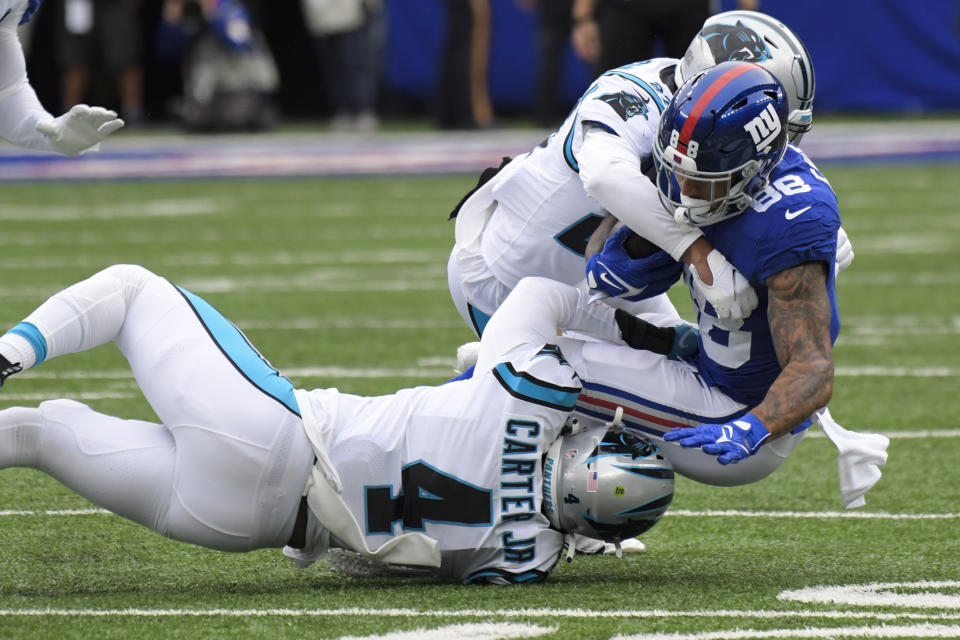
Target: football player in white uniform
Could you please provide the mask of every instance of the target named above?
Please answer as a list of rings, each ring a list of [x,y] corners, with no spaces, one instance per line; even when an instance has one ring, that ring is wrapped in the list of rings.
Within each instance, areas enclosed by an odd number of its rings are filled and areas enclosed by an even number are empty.
[[[726,256],[757,293],[761,303],[744,318],[722,318],[693,283],[692,269],[673,262],[674,279],[683,274],[698,317],[699,347],[696,354],[680,364],[652,358],[647,375],[637,375],[630,386],[623,386],[624,375],[616,367],[579,370],[585,386],[577,408],[602,420],[619,406],[627,413],[626,422],[658,439],[680,442],[685,450],[666,445],[663,452],[679,472],[711,485],[738,484],[758,478],[720,470],[749,463],[759,451],[789,454],[814,418],[840,450],[841,486],[845,506],[863,505],[863,494],[879,477],[878,467],[886,461],[886,437],[848,432],[834,422],[825,407],[831,396],[833,379],[832,347],[841,326],[836,299],[837,247],[840,222],[836,196],[825,177],[799,149],[787,143],[789,107],[782,86],[773,75],[753,62],[723,62],[693,77],[677,90],[661,119],[653,152],[664,210],[680,214]],[[663,332],[618,309],[617,317],[628,343],[633,335],[648,341],[648,332]],[[713,469],[691,465],[692,475],[681,455],[690,450],[718,456]],[[740,405],[723,419],[703,399],[709,393]],[[642,287],[646,261],[671,262],[663,251],[642,260],[627,278]],[[654,294],[669,279],[657,271],[647,293]],[[660,340],[662,353],[670,344],[669,336]],[[688,426],[690,417],[701,423]]]
[[[0,381],[46,360],[114,341],[130,364],[137,382],[161,423],[120,419],[66,399],[0,411],[0,469],[17,466],[40,469],[100,506],[172,538],[220,550],[237,551],[286,546],[285,552],[302,567],[322,557],[329,546],[346,548],[379,562],[423,567],[463,582],[526,583],[542,581],[558,561],[566,534],[581,534],[615,543],[632,538],[655,524],[673,496],[673,469],[643,436],[600,428],[560,436],[581,392],[581,381],[556,341],[558,328],[600,327],[610,341],[619,339],[610,306],[583,304],[583,293],[569,287],[559,292],[547,281],[533,281],[505,303],[484,334],[475,377],[455,384],[407,389],[382,397],[360,397],[331,389],[299,390],[265,361],[233,324],[200,298],[141,267],[118,264],[56,294],[0,338]]]
[[[27,23],[41,4],[41,0],[0,0],[0,138],[20,147],[43,151],[52,151],[63,155],[74,156],[98,149],[101,141],[125,124],[114,111],[82,104],[75,105],[63,115],[55,117],[43,108],[27,78],[25,59],[17,31],[18,26]]]

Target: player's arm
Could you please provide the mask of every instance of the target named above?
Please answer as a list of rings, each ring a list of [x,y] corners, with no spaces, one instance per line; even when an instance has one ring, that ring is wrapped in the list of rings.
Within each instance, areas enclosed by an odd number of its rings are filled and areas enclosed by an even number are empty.
[[[763,401],[751,411],[763,424],[773,437],[788,433],[817,410],[827,405],[832,395],[834,368],[830,333],[831,307],[826,287],[829,270],[824,262],[808,262],[784,270],[767,278],[765,283],[768,289],[768,315],[772,339],[782,370],[768,391]]]
[[[670,254],[675,260],[679,260],[690,245],[703,234],[697,229],[685,230],[662,208],[655,186],[643,171],[638,153],[627,140],[600,127],[587,124],[584,133],[583,142],[577,154],[581,179],[588,194],[609,212],[642,237],[650,241]]]
[[[27,78],[25,59],[16,29],[16,20],[0,22],[0,137],[20,147],[72,156],[96,149],[99,142],[124,125],[115,112],[99,107],[76,105],[66,113],[56,118],[44,109]]]
[[[719,251],[715,251],[699,229],[681,227],[662,206],[655,186],[644,172],[637,151],[622,137],[597,126],[585,125],[584,138],[578,156],[580,177],[588,194],[609,212],[648,243],[647,256],[660,247],[674,259],[690,265],[695,286],[711,304],[720,319],[747,317],[757,305],[757,297],[749,283],[727,260]],[[596,242],[601,240],[602,233],[594,233]]]
[[[830,333],[831,308],[826,288],[829,271],[825,262],[807,262],[784,270],[767,278],[765,284],[768,289],[768,320],[776,353],[782,369],[761,403],[746,414],[726,424],[705,424],[694,427],[675,429],[665,434],[664,440],[677,442],[684,447],[701,447],[704,452],[717,456],[720,464],[735,463],[754,454],[765,441],[788,433],[817,410],[827,405],[831,397],[834,371]]]
[[[45,151],[50,148],[46,138],[36,131],[35,126],[39,120],[54,118],[41,105],[27,79],[25,61],[22,47],[16,29],[17,20],[9,19],[0,23],[0,137],[17,146]]]
[[[539,277],[528,277],[522,279],[491,318],[484,331],[477,363],[477,371],[483,371],[502,361],[504,355],[519,348],[536,347],[555,342],[560,331],[571,330],[582,332],[606,340],[623,344],[614,317],[614,309],[599,303],[588,303],[586,292],[566,284]]]

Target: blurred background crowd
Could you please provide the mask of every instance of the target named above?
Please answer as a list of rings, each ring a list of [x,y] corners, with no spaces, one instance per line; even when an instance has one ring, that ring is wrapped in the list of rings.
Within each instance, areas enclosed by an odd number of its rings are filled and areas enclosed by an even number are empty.
[[[940,114],[960,112],[960,8],[955,0],[867,0],[786,2],[781,0],[235,0],[45,0],[22,35],[30,79],[44,105],[53,113],[82,102],[115,108],[131,127],[175,124],[196,131],[267,130],[282,122],[315,121],[338,131],[373,131],[391,121],[421,121],[445,130],[492,127],[517,119],[547,127],[557,126],[596,74],[607,69],[658,55],[679,57],[709,14],[737,8],[761,10],[785,22],[807,43],[817,71],[817,112]]]

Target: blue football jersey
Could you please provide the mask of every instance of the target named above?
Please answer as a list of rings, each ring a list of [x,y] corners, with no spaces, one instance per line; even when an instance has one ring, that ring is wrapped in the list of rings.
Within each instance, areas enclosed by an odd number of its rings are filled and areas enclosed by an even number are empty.
[[[772,341],[767,313],[768,293],[765,282],[769,276],[805,262],[823,261],[830,267],[827,289],[832,311],[830,333],[834,342],[841,328],[835,292],[835,261],[838,229],[841,223],[835,194],[825,177],[799,149],[790,144],[784,157],[771,174],[769,184],[742,214],[702,229],[706,237],[749,281],[758,294],[759,304],[749,317],[742,320],[720,321],[711,306],[701,297],[693,295],[700,331],[699,367],[706,382],[717,386],[737,401],[753,406],[760,402],[781,370]]]

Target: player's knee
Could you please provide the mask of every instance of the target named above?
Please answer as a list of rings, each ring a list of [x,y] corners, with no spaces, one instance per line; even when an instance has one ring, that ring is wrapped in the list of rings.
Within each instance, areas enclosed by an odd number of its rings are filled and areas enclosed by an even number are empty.
[[[120,287],[128,304],[133,297],[150,281],[159,277],[151,271],[140,265],[128,264],[116,264],[104,269],[101,273],[114,279],[120,283]]]

